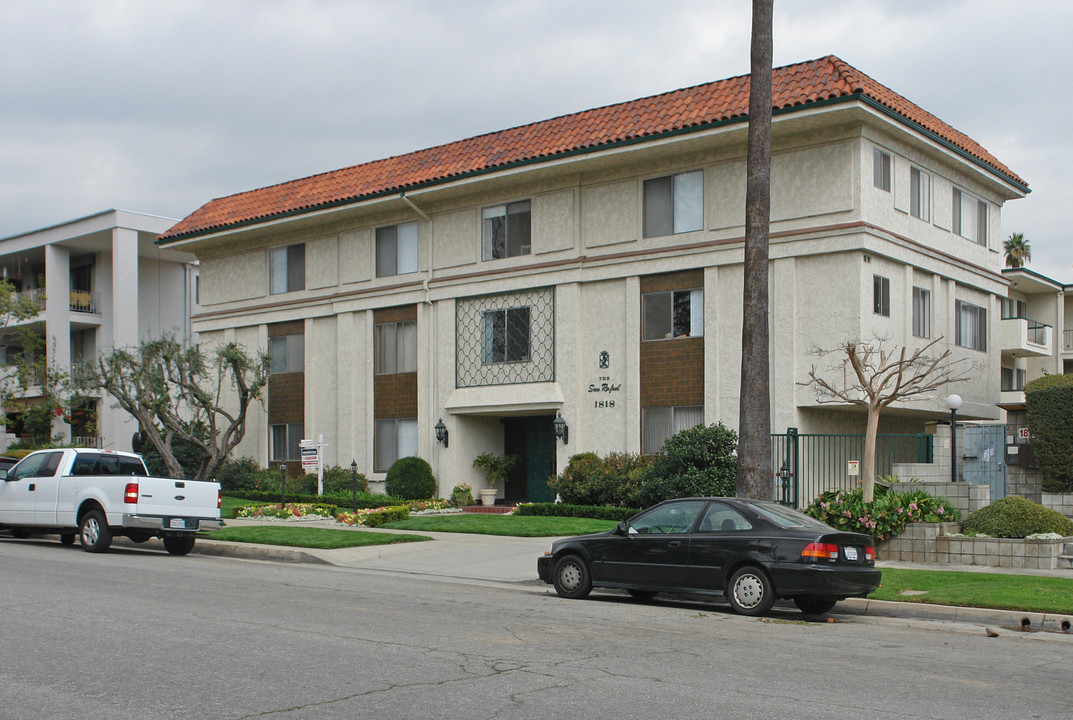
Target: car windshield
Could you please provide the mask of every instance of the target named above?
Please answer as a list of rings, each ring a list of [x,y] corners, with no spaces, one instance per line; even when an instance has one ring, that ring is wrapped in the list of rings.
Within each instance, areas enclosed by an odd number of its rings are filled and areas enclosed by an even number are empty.
[[[749,505],[756,513],[766,520],[782,528],[800,528],[831,529],[829,526],[809,516],[785,506],[770,502],[754,502]]]

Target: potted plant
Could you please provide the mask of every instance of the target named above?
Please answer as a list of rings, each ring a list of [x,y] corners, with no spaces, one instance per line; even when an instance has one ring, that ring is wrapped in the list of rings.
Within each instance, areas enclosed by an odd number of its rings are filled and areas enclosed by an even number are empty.
[[[517,455],[498,456],[485,452],[477,456],[472,465],[484,471],[489,488],[480,489],[479,494],[483,505],[489,506],[494,504],[496,496],[496,482],[501,479],[505,480],[507,476],[520,459]]]

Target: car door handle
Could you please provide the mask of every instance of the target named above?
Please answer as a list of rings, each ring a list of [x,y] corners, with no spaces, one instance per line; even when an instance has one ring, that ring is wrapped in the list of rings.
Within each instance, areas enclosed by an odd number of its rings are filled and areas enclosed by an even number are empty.
[[[673,540],[668,543],[668,546],[674,548],[680,547],[682,543],[681,542],[680,540]]]
[[[36,490],[35,489],[36,485],[32,483],[28,485],[28,491],[32,492]]]

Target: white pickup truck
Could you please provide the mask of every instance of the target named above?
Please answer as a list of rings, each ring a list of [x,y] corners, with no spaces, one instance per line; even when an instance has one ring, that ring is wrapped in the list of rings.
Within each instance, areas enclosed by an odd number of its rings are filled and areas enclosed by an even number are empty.
[[[220,485],[214,482],[150,477],[140,456],[122,452],[80,449],[56,449],[33,452],[9,469],[0,471],[0,529],[8,529],[18,539],[34,534],[59,534],[62,544],[73,544],[77,533],[84,550],[97,553],[107,551],[114,535],[124,535],[138,544],[159,536],[170,555],[185,555],[194,547],[196,531],[220,528]]]

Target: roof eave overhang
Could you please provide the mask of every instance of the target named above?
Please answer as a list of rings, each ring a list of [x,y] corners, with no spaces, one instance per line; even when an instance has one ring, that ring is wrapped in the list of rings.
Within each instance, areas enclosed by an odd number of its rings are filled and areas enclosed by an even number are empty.
[[[397,198],[407,193],[478,178],[486,175],[523,168],[534,165],[567,160],[574,158],[682,136],[748,122],[748,114],[680,128],[655,134],[632,137],[603,144],[574,149],[555,154],[528,158],[458,174],[391,188],[359,196],[349,197],[329,202],[188,232],[171,237],[163,237],[156,239],[157,244],[172,246],[193,241],[202,241],[229,234],[240,229],[282,222],[295,217],[312,215],[389,198]],[[999,179],[1020,194],[1031,192],[1026,183],[1018,181],[931,131],[859,92],[791,106],[773,109],[773,118],[797,112],[815,110],[828,106],[852,102],[859,102],[894,121],[915,130],[934,142]]]

